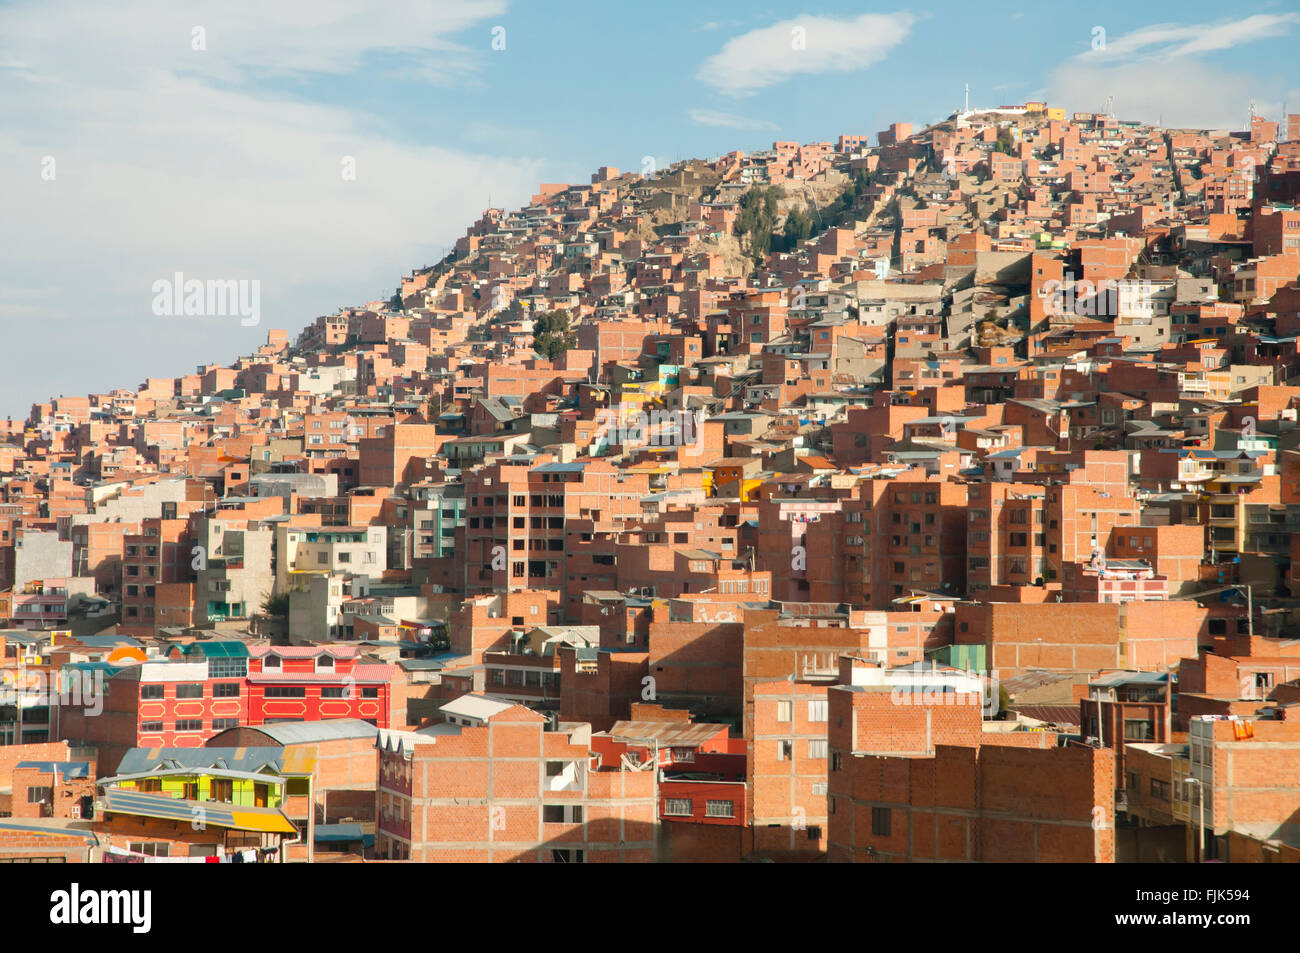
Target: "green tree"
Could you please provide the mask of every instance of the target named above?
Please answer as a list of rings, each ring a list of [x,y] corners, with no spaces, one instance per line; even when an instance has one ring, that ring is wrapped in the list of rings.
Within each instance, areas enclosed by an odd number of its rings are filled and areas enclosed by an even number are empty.
[[[549,312],[541,312],[534,318],[534,350],[545,359],[552,360],[576,344],[576,334],[570,327],[571,316],[564,308]]]
[[[803,209],[794,209],[788,214],[784,225],[780,250],[785,251],[790,251],[796,248],[800,242],[808,239],[813,234],[813,220]]]
[[[267,615],[275,617],[287,618],[290,610],[290,594],[286,592],[278,595],[267,595],[262,604],[262,610]]]
[[[760,266],[763,258],[773,246],[772,236],[778,213],[778,200],[784,196],[784,191],[778,187],[760,187],[751,188],[741,197],[735,230],[737,236],[749,236],[750,252]]]

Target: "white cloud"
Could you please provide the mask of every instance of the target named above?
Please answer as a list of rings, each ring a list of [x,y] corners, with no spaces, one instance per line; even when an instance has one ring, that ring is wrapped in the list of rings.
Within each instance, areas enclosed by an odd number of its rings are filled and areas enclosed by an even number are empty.
[[[1091,49],[1068,60],[1051,73],[1046,98],[1076,111],[1105,110],[1107,96],[1114,95],[1114,112],[1120,118],[1162,123],[1168,127],[1244,129],[1248,123],[1248,105],[1253,99],[1258,114],[1279,118],[1282,106],[1275,89],[1263,88],[1254,76],[1205,62],[1204,55],[1287,35],[1300,23],[1300,14],[1260,15],[1197,25],[1155,24],[1115,37],[1107,37],[1104,49]]]
[[[1114,95],[1113,110],[1120,119],[1162,124],[1166,127],[1244,129],[1248,123],[1247,107],[1252,95],[1252,78],[1231,72],[1192,59],[1172,69],[1166,64],[1135,62],[1100,70],[1078,63],[1069,63],[1058,69],[1050,79],[1048,102],[1067,104],[1071,110],[1104,112],[1108,95]],[[1277,114],[1281,104],[1258,100],[1256,106],[1260,114]]]
[[[743,34],[730,40],[716,53],[704,61],[696,77],[730,96],[749,95],[754,90],[782,82],[796,75],[860,71],[884,59],[891,50],[906,38],[917,18],[905,11],[891,14],[864,14],[854,18],[819,17],[804,15]]]
[[[176,8],[76,0],[54,10],[36,4],[0,8],[0,244],[6,248],[0,279],[0,330],[11,353],[46,354],[57,340],[57,360],[16,362],[0,384],[0,415],[19,412],[51,395],[136,385],[143,377],[184,373],[201,360],[228,360],[258,344],[270,326],[297,330],[320,313],[390,295],[401,273],[435,261],[488,204],[521,204],[545,175],[541,163],[411,143],[348,108],[304,101],[294,80],[371,68],[375,57],[470,73],[478,52],[455,47],[448,35],[479,24],[484,59],[501,2],[439,3],[437,12],[397,3],[368,6],[364,16],[333,0],[261,4],[230,2]],[[151,314],[150,284],[177,271],[196,278],[252,278],[261,280],[262,319],[259,327],[241,328],[236,318],[164,319]],[[206,26],[206,51],[190,48],[194,25]],[[56,160],[56,179],[41,180],[44,156]],[[357,162],[354,182],[341,175],[345,155]]]
[[[692,122],[698,125],[712,126],[742,130],[779,130],[778,124],[766,120],[754,119],[715,110],[691,109],[688,114]]]
[[[1108,60],[1140,54],[1159,59],[1170,59],[1224,50],[1289,33],[1300,21],[1300,14],[1261,14],[1234,21],[1228,20],[1212,23],[1183,25],[1161,24],[1144,27],[1113,40],[1107,38],[1104,48],[1088,50],[1078,58],[1085,60]]]

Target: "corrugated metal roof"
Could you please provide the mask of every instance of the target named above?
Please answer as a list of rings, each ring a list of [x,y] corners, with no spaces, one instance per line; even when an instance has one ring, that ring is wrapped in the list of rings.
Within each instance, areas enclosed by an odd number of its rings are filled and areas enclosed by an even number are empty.
[[[178,747],[134,748],[127,751],[118,766],[118,776],[139,776],[162,770],[182,769],[197,770],[217,768],[254,774],[268,767],[280,774],[284,761],[282,748],[277,745],[260,747],[237,747],[182,748]]]
[[[1112,673],[1088,682],[1091,687],[1113,687],[1131,684],[1163,684],[1169,680],[1169,673],[1165,672],[1128,671]]]
[[[1011,705],[1008,710],[1028,718],[1057,725],[1077,727],[1081,724],[1080,714],[1078,706],[1062,705]]]
[[[249,648],[245,643],[234,640],[222,640],[218,641],[198,641],[177,647],[186,656],[198,655],[207,658],[246,658],[250,656]]]
[[[439,711],[455,716],[486,720],[499,713],[513,707],[513,703],[475,694],[466,694],[440,707]]]
[[[61,826],[62,819],[48,819],[44,821],[15,821],[9,818],[0,819],[0,830],[9,831],[18,831],[39,836],[43,835],[62,836],[79,838],[92,845],[99,844],[98,836],[94,832],[80,829]]]
[[[727,725],[707,723],[655,722],[645,721],[618,721],[605,734],[622,742],[655,742],[661,747],[696,747],[710,740],[720,733],[728,730]]]
[[[256,726],[251,726],[256,730],[268,736],[282,745],[286,745],[356,738],[374,738],[380,731],[377,727],[359,719],[331,719],[317,722],[290,722]]]
[[[109,788],[104,795],[104,813],[115,813],[177,821],[192,822],[198,820],[207,825],[237,830],[273,833],[296,834],[298,830],[283,811],[277,808],[263,808],[239,806],[215,801],[193,801],[174,798],[167,795]]]
[[[65,779],[90,777],[90,765],[86,762],[25,761],[18,763],[15,767],[19,769],[28,768],[34,768],[46,774],[58,774]]]

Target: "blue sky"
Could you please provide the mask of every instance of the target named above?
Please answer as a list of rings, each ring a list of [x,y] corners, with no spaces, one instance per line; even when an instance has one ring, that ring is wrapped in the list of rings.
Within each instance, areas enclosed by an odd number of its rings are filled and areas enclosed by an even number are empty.
[[[828,140],[843,132],[874,133],[896,119],[921,124],[951,113],[969,82],[973,106],[1046,99],[1071,111],[1101,109],[1110,94],[1120,117],[1196,126],[1243,126],[1250,101],[1266,116],[1300,110],[1300,5],[1275,2],[1226,8],[1214,3],[951,3],[869,5],[828,2],[794,9],[718,3],[610,3],[598,19],[589,3],[476,1],[407,3],[277,2],[234,0],[164,5],[148,0],[50,0],[0,4],[0,324],[9,358],[0,379],[0,414],[25,415],[33,400],[129,385],[251,351],[272,326],[296,331],[317,315],[390,294],[400,274],[436,260],[488,204],[521,205],[540,181],[583,181],[600,164],[629,169],[768,145],[773,139]],[[261,282],[261,324],[244,328],[236,316],[169,318],[152,314],[152,283],[180,271],[191,278]],[[350,158],[356,178],[339,174]]]

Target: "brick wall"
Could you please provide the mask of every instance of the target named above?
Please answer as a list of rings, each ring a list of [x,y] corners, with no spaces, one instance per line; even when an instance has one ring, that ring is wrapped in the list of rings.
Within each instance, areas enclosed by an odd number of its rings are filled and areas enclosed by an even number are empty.
[[[844,760],[849,783],[837,788],[848,793],[835,799],[831,822],[830,860],[841,862],[941,860],[973,862],[1114,862],[1114,817],[1110,815],[1113,752],[1081,746],[1040,750],[992,744],[977,747],[937,745],[932,756],[855,756]]]

